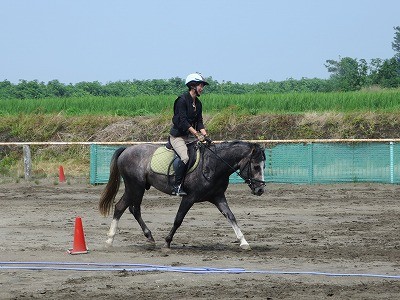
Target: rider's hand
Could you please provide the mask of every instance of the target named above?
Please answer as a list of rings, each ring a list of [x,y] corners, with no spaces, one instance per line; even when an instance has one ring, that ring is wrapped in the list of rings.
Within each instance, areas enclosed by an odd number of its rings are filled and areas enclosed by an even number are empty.
[[[199,133],[196,134],[197,139],[201,142],[204,142],[205,140],[205,136],[203,134]]]

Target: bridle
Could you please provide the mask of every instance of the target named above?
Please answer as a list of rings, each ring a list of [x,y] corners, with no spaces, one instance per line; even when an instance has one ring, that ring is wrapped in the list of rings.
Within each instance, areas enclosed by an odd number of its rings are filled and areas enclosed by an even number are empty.
[[[242,170],[247,170],[247,176],[242,175],[242,173],[239,169],[238,173],[236,170],[236,172],[245,182],[252,190],[258,182],[259,186],[265,186],[267,182],[251,177],[251,161],[252,161],[254,157],[254,153],[252,153],[252,154],[245,164]],[[266,154],[262,153],[263,157],[264,162],[265,160],[265,155]]]
[[[199,143],[200,147],[204,147],[212,153],[235,173],[241,178],[242,178],[247,185],[253,190],[254,189],[256,184],[259,184],[259,186],[265,186],[267,182],[252,177],[251,172],[251,162],[254,158],[255,157],[254,150],[252,153],[250,157],[246,162],[243,167],[238,170],[237,170],[213,150],[211,148],[209,144]],[[263,161],[265,161],[265,154],[262,150],[262,153]],[[247,173],[245,176],[243,173],[246,168]]]

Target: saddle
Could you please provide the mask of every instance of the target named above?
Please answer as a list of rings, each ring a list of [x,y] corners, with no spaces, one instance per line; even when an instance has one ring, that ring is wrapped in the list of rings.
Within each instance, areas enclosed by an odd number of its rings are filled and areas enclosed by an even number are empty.
[[[178,155],[176,153],[173,149],[169,141],[167,144],[156,149],[156,150],[152,156],[150,166],[152,171],[159,174],[168,175],[174,175],[174,168],[173,166],[174,162],[177,162]],[[189,157],[188,168],[187,174],[194,171],[197,167],[199,163],[200,155],[200,151],[196,143],[191,143],[187,145],[188,147],[188,153]]]

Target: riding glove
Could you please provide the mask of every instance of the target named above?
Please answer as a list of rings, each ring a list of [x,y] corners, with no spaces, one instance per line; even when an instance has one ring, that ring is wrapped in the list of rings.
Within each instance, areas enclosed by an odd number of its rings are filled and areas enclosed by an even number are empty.
[[[196,135],[197,139],[201,142],[204,142],[205,140],[205,136],[203,134],[199,133],[197,134]]]

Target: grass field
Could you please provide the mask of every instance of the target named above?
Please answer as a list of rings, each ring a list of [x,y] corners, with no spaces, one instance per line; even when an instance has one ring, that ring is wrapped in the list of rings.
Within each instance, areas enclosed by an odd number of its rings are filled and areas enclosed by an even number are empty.
[[[252,94],[230,95],[210,94],[201,96],[205,113],[216,113],[228,108],[234,108],[235,113],[256,115],[266,113],[281,113],[279,114],[314,112],[396,112],[400,111],[400,89],[392,90],[322,93],[297,93],[275,94]],[[133,97],[104,97],[88,96],[80,98],[56,98],[34,99],[0,99],[0,115],[39,114],[62,114],[75,116],[84,115],[102,115],[135,116],[154,115],[170,111],[176,96],[144,96]]]
[[[395,90],[380,90],[338,93],[305,93],[220,95],[206,94],[201,96],[207,121],[207,128],[213,139],[284,139],[319,138],[394,138],[399,136],[400,89]],[[170,126],[173,103],[176,97],[177,96],[145,96],[118,98],[114,97],[99,97],[32,99],[23,100],[17,99],[8,100],[0,98],[0,141],[84,141],[99,140],[126,141],[130,140],[147,141],[154,141],[167,138]],[[77,174],[88,174],[88,148],[76,146],[64,147],[36,147],[31,147],[34,166],[35,177],[56,172],[58,164],[63,164],[69,172]],[[17,147],[2,147],[0,153],[0,174],[23,176],[22,151]]]

